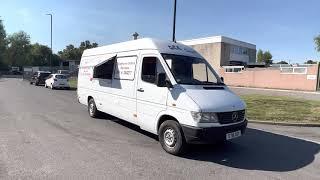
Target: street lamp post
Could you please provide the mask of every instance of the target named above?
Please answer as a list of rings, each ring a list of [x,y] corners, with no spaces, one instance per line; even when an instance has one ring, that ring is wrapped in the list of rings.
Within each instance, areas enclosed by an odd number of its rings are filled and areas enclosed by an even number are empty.
[[[176,42],[175,33],[176,19],[176,8],[177,0],[174,0],[174,8],[173,23],[173,28],[172,41],[175,42]]]
[[[50,66],[50,71],[52,71],[52,53],[53,55],[52,46],[52,14],[48,13],[50,14],[45,14],[50,16],[51,24],[51,41],[50,46],[51,44],[50,48],[51,46],[51,51],[49,64]]]

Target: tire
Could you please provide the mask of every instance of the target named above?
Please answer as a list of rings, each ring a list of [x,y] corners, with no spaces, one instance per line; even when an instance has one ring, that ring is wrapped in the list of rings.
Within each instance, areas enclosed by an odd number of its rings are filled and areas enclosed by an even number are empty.
[[[93,98],[91,98],[90,100],[89,98],[88,105],[88,112],[90,117],[95,118],[99,117],[100,113],[100,112],[97,108],[95,102]]]
[[[30,86],[31,85],[34,83],[30,82]]]
[[[159,136],[159,141],[163,149],[167,152],[171,154],[176,155],[182,154],[185,150],[187,145],[184,137],[182,129],[178,122],[171,120],[167,120],[160,125],[158,136]]]

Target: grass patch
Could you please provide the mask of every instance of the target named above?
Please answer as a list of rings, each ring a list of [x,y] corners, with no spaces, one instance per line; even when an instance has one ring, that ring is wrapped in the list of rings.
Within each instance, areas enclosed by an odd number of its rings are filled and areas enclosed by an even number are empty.
[[[77,88],[77,78],[73,77],[72,76],[69,80],[70,89],[71,88]]]
[[[300,99],[293,98],[280,96],[251,95],[242,95],[241,98],[246,102],[247,106],[247,113],[248,119],[257,120],[279,122],[299,122],[303,123],[308,122],[313,122],[320,123],[320,101],[316,101]]]

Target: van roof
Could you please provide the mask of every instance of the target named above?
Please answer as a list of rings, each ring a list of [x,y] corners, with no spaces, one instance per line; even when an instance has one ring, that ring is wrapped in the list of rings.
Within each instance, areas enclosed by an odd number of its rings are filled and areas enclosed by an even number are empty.
[[[166,40],[161,40],[150,38],[143,38],[141,39],[135,40],[104,46],[99,47],[85,50],[83,53],[82,57],[94,56],[98,55],[107,54],[111,54],[130,51],[141,50],[157,50],[161,53],[175,54],[189,56],[197,57],[201,57],[202,56],[190,47],[182,44]]]

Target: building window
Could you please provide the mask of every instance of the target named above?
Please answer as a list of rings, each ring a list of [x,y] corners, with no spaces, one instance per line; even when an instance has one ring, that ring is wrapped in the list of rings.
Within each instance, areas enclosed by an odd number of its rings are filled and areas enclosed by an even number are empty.
[[[248,54],[248,48],[237,46],[233,45],[231,49],[233,50],[231,50],[232,54],[249,55]]]

